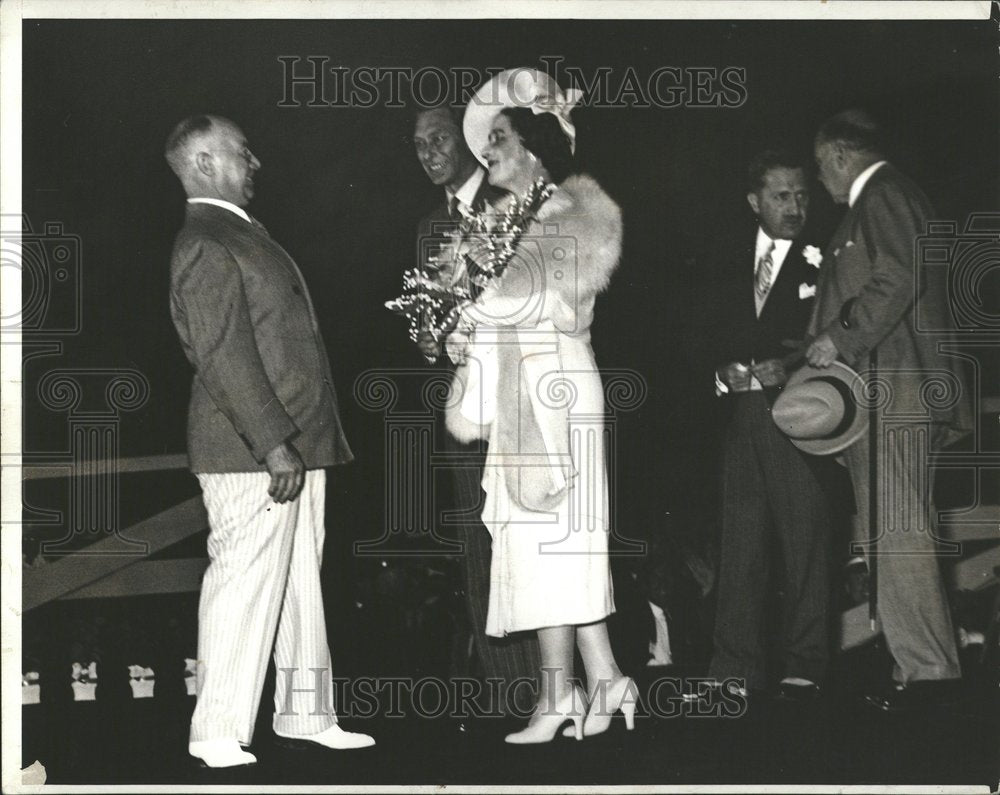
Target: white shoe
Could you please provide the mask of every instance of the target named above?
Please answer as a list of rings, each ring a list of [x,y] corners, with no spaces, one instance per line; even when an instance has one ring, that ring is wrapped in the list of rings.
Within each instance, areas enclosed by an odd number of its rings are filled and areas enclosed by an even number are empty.
[[[550,706],[537,705],[527,727],[523,730],[506,735],[505,742],[511,744],[538,744],[552,741],[564,723],[571,719],[574,725],[567,736],[574,736],[578,740],[583,740],[585,714],[583,708],[586,702],[582,691],[574,685],[559,702]]]
[[[584,736],[588,737],[606,732],[611,724],[612,717],[615,712],[621,711],[625,719],[627,731],[633,731],[638,689],[631,677],[623,676],[602,689],[599,685],[590,699],[590,706],[584,724]],[[568,727],[563,732],[563,736],[568,737],[573,736],[574,730]]]
[[[258,761],[254,755],[242,749],[237,740],[230,738],[221,738],[212,740],[196,741],[189,742],[189,754],[200,759],[208,768],[221,768],[254,764]]]
[[[334,750],[343,750],[370,747],[375,745],[375,739],[367,734],[343,731],[338,724],[334,724],[322,732],[311,735],[294,735],[281,733],[275,730],[277,736],[289,739],[312,742]]]

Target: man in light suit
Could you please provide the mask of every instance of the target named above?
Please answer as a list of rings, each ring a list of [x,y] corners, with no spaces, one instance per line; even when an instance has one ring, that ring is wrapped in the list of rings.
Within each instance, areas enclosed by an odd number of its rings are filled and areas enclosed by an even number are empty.
[[[814,144],[821,180],[835,202],[848,204],[847,212],[825,251],[810,334],[816,338],[806,352],[809,363],[824,368],[839,358],[865,375],[873,354],[878,379],[887,386],[888,403],[877,410],[878,426],[877,548],[869,549],[859,544],[869,533],[869,437],[864,437],[844,452],[856,495],[855,547],[858,553],[877,554],[877,612],[887,644],[896,664],[891,688],[868,696],[869,703],[889,712],[940,699],[961,674],[946,593],[934,551],[933,471],[925,457],[928,450],[954,442],[971,429],[971,404],[955,357],[944,355],[939,346],[950,338],[953,324],[947,303],[947,275],[939,268],[924,268],[915,255],[915,241],[934,212],[922,190],[882,158],[880,129],[867,113],[850,109],[831,118],[821,127]]]
[[[534,707],[535,695],[526,683],[509,693],[506,686],[518,681],[535,680],[539,665],[537,641],[533,633],[502,639],[488,637],[485,632],[489,593],[492,538],[480,518],[483,495],[481,485],[485,451],[480,443],[462,444],[441,427],[441,433],[449,452],[461,460],[464,466],[452,468],[455,507],[463,511],[464,519],[456,531],[465,548],[461,563],[465,599],[477,654],[486,679],[501,682],[499,703],[491,705],[497,712],[513,705],[525,711]],[[444,201],[420,221],[418,229],[418,257],[431,255],[450,239],[450,234],[463,218],[482,211],[505,194],[490,185],[485,173],[466,144],[459,116],[452,107],[442,106],[423,110],[416,115],[414,143],[419,161],[433,184],[444,188]],[[454,367],[429,333],[424,333],[419,343],[422,353],[439,357],[440,366],[450,369]]]
[[[331,662],[319,579],[324,537],[325,467],[348,462],[353,458],[340,424],[329,364],[306,285],[294,261],[244,209],[254,195],[254,176],[260,165],[236,124],[216,116],[195,116],[180,122],[167,139],[165,155],[188,196],[186,221],[176,239],[171,260],[171,314],[185,353],[195,370],[188,416],[188,449],[191,468],[201,485],[209,520],[209,566],[204,577],[199,608],[198,696],[191,727],[189,753],[213,768],[255,763],[256,757],[240,748],[251,743],[268,657],[273,645],[277,676],[273,726],[277,735],[337,749],[373,745],[371,737],[340,730],[332,704]]]
[[[718,683],[742,679],[745,692],[766,689],[764,616],[771,559],[779,549],[783,567],[783,625],[780,629],[782,676],[778,692],[788,699],[805,700],[816,696],[828,663],[829,568],[832,516],[826,488],[830,474],[828,464],[799,451],[778,429],[771,418],[771,406],[787,377],[784,359],[790,352],[785,341],[802,339],[811,313],[818,270],[804,258],[807,241],[803,236],[809,199],[808,183],[802,161],[787,151],[772,150],[759,153],[749,165],[748,202],[758,222],[736,239],[719,245],[723,250],[716,255],[716,310],[710,314],[721,337],[717,347],[716,391],[732,410],[726,434],[723,464],[721,556],[714,647],[708,675]]]

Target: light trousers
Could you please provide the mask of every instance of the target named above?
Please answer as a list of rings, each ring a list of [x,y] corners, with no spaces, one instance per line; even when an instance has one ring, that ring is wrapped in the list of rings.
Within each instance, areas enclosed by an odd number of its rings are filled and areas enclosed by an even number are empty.
[[[889,650],[895,661],[894,679],[902,684],[914,681],[959,678],[961,673],[946,590],[935,550],[934,521],[936,512],[933,499],[934,473],[926,458],[935,445],[926,426],[916,425],[880,425],[877,500],[878,510],[877,575],[877,612]],[[854,541],[864,546],[850,550],[852,554],[872,552],[868,549],[870,480],[869,463],[869,438],[866,434],[844,452],[844,456],[852,479],[857,507],[853,530]]]
[[[250,745],[272,645],[277,672],[273,727],[284,734],[303,735],[317,734],[337,722],[332,703],[331,663],[320,582],[320,569],[324,539],[325,470],[307,471],[303,490],[295,501],[279,505],[268,496],[270,477],[267,472],[198,474],[209,519],[208,555],[211,560],[203,581],[199,605],[198,694],[190,731],[190,741],[229,738]]]

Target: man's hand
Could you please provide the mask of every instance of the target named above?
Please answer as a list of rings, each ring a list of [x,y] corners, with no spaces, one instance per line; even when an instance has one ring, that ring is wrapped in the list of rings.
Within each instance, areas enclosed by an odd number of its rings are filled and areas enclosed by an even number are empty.
[[[296,500],[304,484],[305,466],[298,452],[290,442],[284,442],[268,452],[265,458],[265,464],[271,477],[271,482],[267,493],[278,504]]]
[[[738,362],[734,362],[718,369],[717,374],[720,380],[733,392],[744,392],[749,390],[751,382],[750,372],[749,368]]]
[[[751,372],[764,387],[770,387],[781,386],[787,382],[787,374],[782,360],[778,359],[769,359],[751,366]]]
[[[441,353],[441,347],[430,331],[421,331],[418,335],[417,344],[422,355],[429,359],[437,358]]]
[[[828,334],[824,333],[815,339],[806,351],[805,357],[808,363],[813,366],[821,369],[829,366],[838,359],[839,352],[836,346]]]

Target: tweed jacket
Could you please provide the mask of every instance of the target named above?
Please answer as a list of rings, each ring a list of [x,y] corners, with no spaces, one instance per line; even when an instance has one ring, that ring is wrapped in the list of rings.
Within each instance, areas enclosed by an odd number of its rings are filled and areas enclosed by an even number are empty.
[[[185,353],[195,370],[188,413],[188,448],[191,470],[200,473],[263,471],[266,453],[286,440],[295,445],[308,469],[349,462],[353,457],[339,420],[337,400],[327,357],[307,288],[293,259],[260,227],[252,225],[227,209],[209,204],[188,204],[186,222],[176,239],[172,255],[170,305],[173,321]]]
[[[916,242],[934,215],[930,202],[918,186],[887,162],[872,174],[824,251],[810,331],[813,336],[828,333],[845,362],[859,371],[867,370],[869,353],[876,350],[878,375],[889,388],[889,400],[883,416],[927,417],[939,426],[941,444],[949,444],[971,430],[971,400],[957,358],[942,353],[939,346],[953,339],[954,322],[948,304],[947,274],[940,268],[928,268],[918,260]],[[841,322],[842,307],[852,298],[847,327]]]

